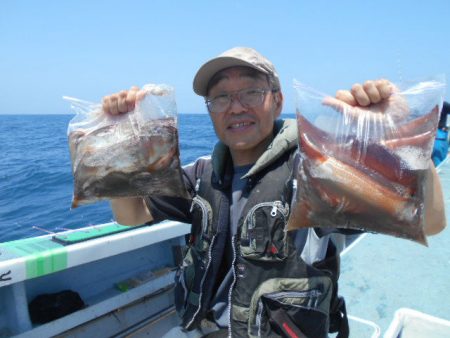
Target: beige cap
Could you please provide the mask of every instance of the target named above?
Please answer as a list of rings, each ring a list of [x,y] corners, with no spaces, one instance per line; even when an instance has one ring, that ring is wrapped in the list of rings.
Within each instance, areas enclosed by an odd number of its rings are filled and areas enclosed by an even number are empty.
[[[253,68],[272,77],[274,81],[274,86],[278,89],[280,88],[280,84],[278,75],[273,64],[267,59],[255,50],[247,47],[235,47],[206,62],[196,73],[193,83],[193,88],[195,93],[201,96],[207,96],[207,90],[208,84],[212,77],[218,72],[229,67],[240,66],[244,66]]]

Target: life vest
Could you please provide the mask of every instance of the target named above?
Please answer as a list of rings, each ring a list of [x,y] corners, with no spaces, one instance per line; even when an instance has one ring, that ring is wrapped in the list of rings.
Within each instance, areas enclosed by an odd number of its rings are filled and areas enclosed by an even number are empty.
[[[337,301],[338,255],[334,252],[329,263],[319,262],[320,268],[304,263],[294,244],[292,233],[285,230],[290,211],[290,203],[293,191],[292,160],[294,150],[286,153],[263,170],[249,177],[247,187],[248,199],[239,222],[236,235],[232,237],[233,260],[232,264],[234,279],[229,295],[230,324],[228,333],[233,337],[267,337],[288,336],[327,337],[330,326],[330,310]],[[208,165],[197,182],[196,193],[192,205],[192,229],[182,267],[177,274],[176,299],[177,309],[182,319],[182,324],[187,330],[195,328],[206,315],[214,290],[219,269],[225,253],[226,242],[229,238],[229,200],[228,195],[229,183],[213,174],[212,165]]]

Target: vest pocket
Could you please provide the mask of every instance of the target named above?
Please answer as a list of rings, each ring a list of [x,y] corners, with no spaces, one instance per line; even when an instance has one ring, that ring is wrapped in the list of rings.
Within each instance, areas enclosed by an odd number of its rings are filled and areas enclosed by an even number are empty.
[[[286,240],[286,234],[285,229],[289,212],[289,204],[284,204],[280,201],[273,201],[260,203],[256,205],[249,211],[244,220],[242,227],[240,239],[240,251],[243,257],[256,260],[277,261],[285,259],[287,255]]]
[[[316,338],[327,337],[329,325],[329,312],[332,290],[332,285],[331,280],[327,277],[319,276],[321,277],[299,278],[277,278],[268,280],[261,284],[252,296],[249,312],[248,334],[252,337],[286,337],[296,336],[299,337],[314,337]]]

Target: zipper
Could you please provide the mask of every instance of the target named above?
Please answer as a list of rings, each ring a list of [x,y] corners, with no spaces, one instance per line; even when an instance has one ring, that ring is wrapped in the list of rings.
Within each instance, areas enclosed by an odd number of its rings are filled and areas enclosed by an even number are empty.
[[[191,321],[185,327],[189,327],[194,321],[196,317],[200,311],[202,304],[203,288],[204,282],[208,273],[209,268],[211,264],[212,258],[212,247],[213,247],[216,236],[213,236],[212,241],[211,239],[211,244],[208,251],[208,262],[206,266],[205,271],[200,284],[199,297],[199,304],[197,310],[192,317]]]
[[[276,217],[279,211],[283,216],[285,218],[287,218],[289,211],[289,204],[284,205],[281,201],[277,200],[272,202],[264,202],[257,204],[251,208],[244,220],[244,225],[243,230],[245,230],[241,233],[241,237],[245,239],[249,239],[248,230],[255,229],[254,215],[255,211],[260,208],[267,207],[272,207],[270,213],[271,217]]]
[[[198,193],[200,185],[201,179],[199,178],[197,178],[195,188],[195,192]]]
[[[280,211],[283,216],[287,218],[289,211],[289,205],[284,206],[282,202],[278,200],[277,201],[269,202],[264,202],[257,204],[251,208],[248,214],[245,219],[244,223],[245,223],[249,224],[248,228],[250,229],[254,228],[254,222],[251,221],[256,210],[256,209],[269,206],[273,206],[270,213],[273,218],[277,215],[277,211]]]
[[[266,295],[266,297],[277,300],[277,302],[279,298],[310,298],[310,300],[307,305],[309,307],[317,307],[318,299],[322,294],[321,290],[313,289],[312,290],[302,291],[284,291],[273,293]]]
[[[311,289],[313,290],[299,291],[282,291],[268,294],[269,297],[270,295],[270,298],[281,298],[285,297],[298,298],[313,297],[317,297],[322,295],[321,291],[317,289]]]
[[[263,305],[261,301],[259,301],[258,304],[258,308],[256,318],[256,324],[258,328],[258,336],[261,337],[261,326],[262,328],[261,322],[263,310]]]
[[[232,338],[231,318],[232,300],[232,293],[234,286],[236,282],[236,274],[235,269],[236,257],[237,257],[236,253],[235,240],[236,235],[233,235],[231,240],[232,242],[232,249],[233,255],[232,266],[231,266],[233,274],[233,280],[229,290],[228,297],[228,321],[229,319],[228,326],[228,338]]]
[[[293,192],[295,193],[297,189],[298,183],[296,178],[295,177],[292,181]]]

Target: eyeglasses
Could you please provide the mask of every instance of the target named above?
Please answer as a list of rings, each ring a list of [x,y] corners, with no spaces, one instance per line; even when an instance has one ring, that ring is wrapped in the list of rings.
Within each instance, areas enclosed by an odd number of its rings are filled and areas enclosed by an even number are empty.
[[[223,113],[228,110],[230,106],[233,99],[237,98],[241,105],[246,108],[253,108],[258,106],[262,104],[264,100],[265,96],[268,92],[276,92],[277,90],[272,89],[250,88],[230,93],[226,93],[218,95],[212,98],[209,98],[205,100],[208,110],[211,113],[219,114]]]

